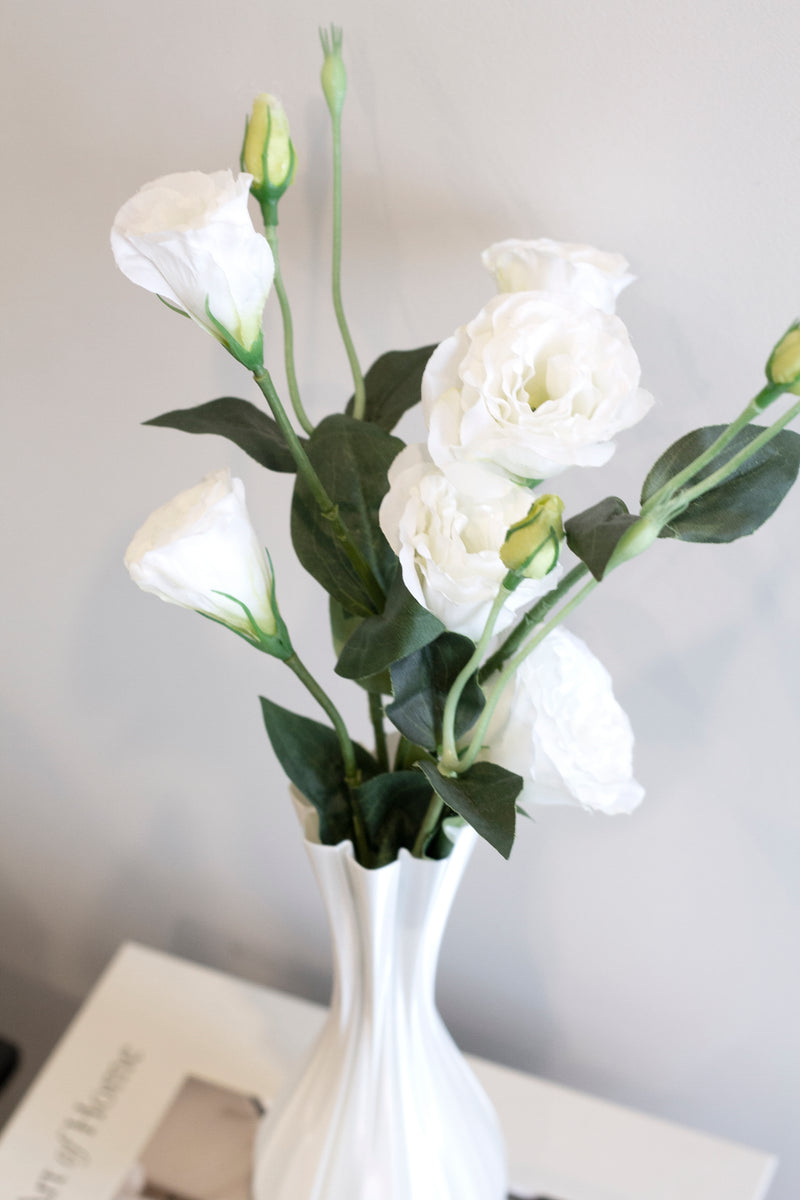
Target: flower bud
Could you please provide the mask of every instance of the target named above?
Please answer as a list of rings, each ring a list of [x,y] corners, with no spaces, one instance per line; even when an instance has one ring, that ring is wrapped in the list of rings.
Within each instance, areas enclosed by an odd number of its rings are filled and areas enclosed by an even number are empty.
[[[775,346],[766,366],[767,377],[770,382],[796,394],[800,394],[800,322],[795,322],[787,331]]]
[[[531,507],[526,517],[510,527],[500,551],[502,561],[512,575],[519,578],[541,579],[556,567],[564,534],[562,520],[564,503],[557,495],[548,494],[539,498]]]
[[[241,157],[242,169],[253,176],[251,191],[260,202],[275,203],[289,186],[294,175],[296,156],[290,136],[288,119],[280,101],[270,94],[262,93],[254,101],[251,116],[247,122]]]
[[[335,119],[340,116],[344,102],[347,83],[346,71],[341,55],[343,36],[341,28],[331,24],[330,35],[327,30],[320,29],[320,37],[325,57],[321,73],[321,84],[331,115]]]
[[[124,561],[135,584],[163,600],[190,609],[224,625],[264,651],[284,659],[293,652],[286,627],[278,611],[272,566],[250,523],[242,482],[223,469],[210,474],[199,484],[183,492],[150,515],[129,546]]]

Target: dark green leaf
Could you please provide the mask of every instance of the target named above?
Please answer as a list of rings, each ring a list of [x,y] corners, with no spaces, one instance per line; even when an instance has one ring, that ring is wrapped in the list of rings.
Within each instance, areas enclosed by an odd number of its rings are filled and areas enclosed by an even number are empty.
[[[291,712],[261,696],[262,712],[272,747],[286,775],[319,814],[320,838],[323,843],[334,845],[345,839],[354,840],[349,793],[345,780],[345,768],[338,739],[333,729],[308,718]],[[356,744],[355,748],[359,768],[367,779],[378,772],[377,764],[364,748]]]
[[[586,565],[597,580],[601,579],[610,558],[619,540],[638,518],[629,512],[624,502],[617,497],[608,497],[570,519],[565,523],[566,540],[569,547]]]
[[[425,778],[417,770],[405,770],[393,773],[377,775],[361,786],[358,791],[369,846],[373,856],[372,866],[378,867],[394,860],[401,848],[412,849],[432,798],[432,790]]]
[[[317,427],[307,442],[308,455],[330,497],[338,507],[339,515],[367,560],[380,584],[387,592],[398,562],[378,525],[378,508],[388,488],[387,470],[404,443],[376,426],[339,414],[325,418]],[[374,608],[363,584],[345,555],[329,521],[323,517],[302,475],[298,475],[292,504],[291,527],[295,551],[304,567],[348,613],[360,616],[374,615]]]
[[[441,775],[435,763],[422,762],[417,765],[432,787],[445,803],[466,821],[505,858],[509,858],[515,835],[516,799],[524,785],[521,777],[491,762],[477,763],[461,775],[451,778]]]
[[[364,378],[366,395],[365,420],[390,432],[406,411],[420,401],[422,374],[435,346],[426,346],[415,350],[391,351],[379,357],[367,372]],[[354,402],[351,397],[346,410],[352,416]]]
[[[692,542],[721,543],[730,542],[755,531],[772,515],[796,479],[800,465],[800,434],[784,430],[757,451],[723,482],[692,501],[684,511],[671,519],[661,534]],[[712,426],[695,430],[677,441],[658,460],[645,480],[642,492],[643,504],[680,471],[708,448],[724,430],[726,426]],[[762,427],[747,426],[685,486],[692,487],[716,471],[762,432]]]
[[[334,597],[329,597],[329,611],[333,644],[337,656],[341,653],[348,640],[356,631],[364,621],[371,619],[360,616],[354,616],[346,612]],[[391,681],[388,668],[375,674],[360,677],[356,681],[360,687],[373,694],[384,695],[391,694]]]
[[[248,401],[233,397],[222,397],[192,408],[171,411],[143,423],[147,425],[162,426],[198,434],[214,434],[228,438],[262,466],[278,472],[296,472],[295,463],[277,423],[260,409]]]
[[[434,753],[441,743],[443,714],[447,695],[453,683],[474,652],[474,644],[464,636],[448,632],[390,667],[395,701],[387,707],[386,714],[403,735],[412,742]],[[473,726],[484,706],[484,697],[474,675],[464,689],[455,718],[455,737],[460,738]]]
[[[360,680],[384,671],[394,662],[406,657],[431,642],[445,630],[442,622],[417,602],[404,585],[401,572],[398,568],[388,594],[384,613],[364,619],[350,636],[343,649],[336,667],[336,672],[345,678]]]

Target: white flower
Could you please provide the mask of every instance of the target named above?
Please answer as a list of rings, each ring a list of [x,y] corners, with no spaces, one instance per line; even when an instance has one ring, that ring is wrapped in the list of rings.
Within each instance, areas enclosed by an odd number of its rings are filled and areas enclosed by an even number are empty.
[[[645,792],[632,776],[633,733],[628,718],[613,695],[611,676],[582,640],[560,626],[555,628],[523,663],[503,693],[490,723],[483,757],[523,776],[524,786],[519,798],[521,804],[570,803],[609,814],[629,813],[639,804]]]
[[[135,584],[169,602],[207,615],[252,638],[255,633],[242,605],[246,606],[260,630],[268,636],[276,635],[277,625],[272,603],[273,581],[267,557],[252,527],[246,507],[244,484],[221,468],[152,513],[134,537],[123,560]]]
[[[454,461],[483,462],[517,480],[544,479],[572,466],[600,466],[609,460],[615,448],[611,438],[641,419],[653,404],[653,396],[639,388],[640,366],[622,321],[573,297],[534,292],[501,294],[490,301],[473,320],[440,345],[427,363],[422,382],[423,409],[429,430],[428,447],[432,460],[442,468]]]
[[[110,240],[116,263],[129,279],[178,307],[218,338],[220,334],[208,317],[208,312],[248,351],[260,336],[263,311],[274,273],[274,259],[266,239],[255,231],[247,207],[251,176],[243,173],[237,179],[226,169],[209,175],[197,171],[168,175],[144,185],[117,213]]]
[[[548,238],[532,240],[509,239],[492,245],[482,253],[482,263],[494,276],[499,292],[544,291],[574,295],[608,313],[613,313],[618,294],[634,280],[627,261],[622,255],[598,250],[588,245],[558,242]]]
[[[484,629],[488,613],[507,572],[499,553],[509,527],[528,513],[533,498],[530,492],[477,465],[457,465],[444,472],[431,463],[422,446],[410,445],[402,450],[389,469],[389,490],[380,507],[380,526],[400,561],[404,583],[413,596],[444,623],[447,629],[477,639]],[[508,627],[515,614],[552,588],[561,575],[558,567],[542,580],[524,580],[510,596],[496,624],[497,633]]]

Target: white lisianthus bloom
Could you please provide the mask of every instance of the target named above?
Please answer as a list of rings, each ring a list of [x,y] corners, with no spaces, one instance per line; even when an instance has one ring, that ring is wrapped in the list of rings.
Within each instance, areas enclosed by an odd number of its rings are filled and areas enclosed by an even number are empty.
[[[453,462],[480,462],[517,480],[543,480],[571,466],[601,466],[614,452],[613,436],[639,421],[654,403],[651,395],[639,388],[640,366],[622,321],[569,295],[527,292],[500,295],[492,299],[471,322],[437,347],[427,364],[422,381],[423,410],[429,431],[428,447],[432,460],[442,468]]]
[[[409,445],[399,453],[389,470],[389,490],[380,506],[380,527],[399,559],[406,589],[425,607],[442,621],[447,629],[477,640],[483,630],[492,604],[507,573],[499,553],[509,527],[527,515],[533,499],[530,492],[481,467],[473,465],[456,465],[444,472],[431,462],[423,446]],[[515,615],[552,588],[560,577],[561,569],[558,565],[543,580],[523,580],[510,595],[495,627],[497,633],[508,627]]]
[[[510,239],[493,244],[482,253],[482,263],[493,274],[499,292],[543,291],[573,295],[609,313],[614,313],[617,296],[636,278],[629,272],[629,264],[622,255],[598,250],[588,245],[558,242],[548,238],[531,240]]]
[[[144,185],[116,214],[110,240],[117,265],[131,281],[158,295],[180,309],[219,339],[219,332],[208,318],[208,311],[244,350],[250,350],[261,335],[263,309],[274,275],[274,258],[266,239],[254,229],[247,207],[252,176],[244,173],[235,178],[229,170],[207,174],[197,171],[168,175]]]
[[[151,514],[134,537],[123,560],[135,584],[165,600],[208,616],[251,638],[257,636],[243,605],[248,609],[259,631],[270,637],[279,632],[273,605],[273,579],[267,556],[252,527],[246,507],[244,485],[225,468],[208,475],[201,483],[183,492]]]
[[[573,804],[609,814],[630,813],[640,802],[645,792],[632,776],[633,735],[630,722],[613,695],[611,676],[582,640],[560,626],[553,630],[523,663],[503,693],[490,723],[481,757],[521,775],[525,783],[519,798],[521,804]]]

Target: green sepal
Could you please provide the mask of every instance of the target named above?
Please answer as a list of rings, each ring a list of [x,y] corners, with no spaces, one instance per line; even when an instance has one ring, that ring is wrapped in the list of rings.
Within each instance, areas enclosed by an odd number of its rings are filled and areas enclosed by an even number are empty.
[[[516,799],[523,787],[523,781],[520,776],[490,762],[479,762],[462,774],[452,777],[443,776],[435,763],[421,761],[417,766],[440,798],[469,824],[505,858],[509,857],[514,842],[516,819]]]
[[[360,680],[384,672],[390,665],[422,648],[444,632],[445,627],[441,621],[421,605],[408,591],[403,581],[402,572],[398,568],[388,592],[384,612],[361,621],[345,644],[335,668],[337,674],[345,678]]]
[[[431,345],[411,350],[390,351],[380,356],[364,375],[365,401],[364,420],[390,432],[406,412],[421,400],[421,382],[425,367],[436,346]],[[346,408],[347,415],[353,415],[355,397],[351,397]]]
[[[356,844],[352,819],[351,798],[345,778],[345,767],[338,737],[331,727],[283,708],[264,697],[260,697],[264,721],[271,744],[284,772],[297,789],[315,808],[319,816],[320,839],[324,844],[333,845],[347,839]],[[373,757],[359,744],[354,743],[357,764],[365,781],[378,773],[378,767]]]
[[[729,476],[710,490],[692,500],[684,509],[671,515],[660,536],[700,543],[727,543],[754,532],[773,514],[796,480],[800,466],[800,434],[784,429],[762,446]],[[642,491],[643,505],[676,475],[712,445],[728,426],[701,427],[679,439],[659,458],[645,480]],[[762,426],[747,425],[728,444],[685,485],[692,489],[720,468],[764,431]],[[680,501],[680,493],[673,499],[676,504]]]
[[[259,329],[258,334],[251,347],[246,348],[215,318],[210,309],[208,296],[206,297],[205,306],[206,314],[216,333],[217,338],[228,352],[239,362],[254,373],[263,367],[263,330]]]
[[[474,654],[474,644],[463,635],[447,632],[390,667],[394,701],[386,709],[386,715],[409,741],[435,754],[441,744],[443,715],[448,694],[455,680]],[[457,741],[473,727],[483,709],[485,700],[474,674],[465,686],[460,699],[454,721],[454,735]]]
[[[165,306],[173,312],[190,320],[190,314],[167,299],[162,295],[156,292],[157,297],[162,303]]]
[[[234,397],[221,397],[187,409],[173,410],[144,422],[145,425],[165,427],[197,434],[212,434],[225,437],[265,468],[278,472],[293,473],[297,470],[295,461],[277,422],[251,402]]]

